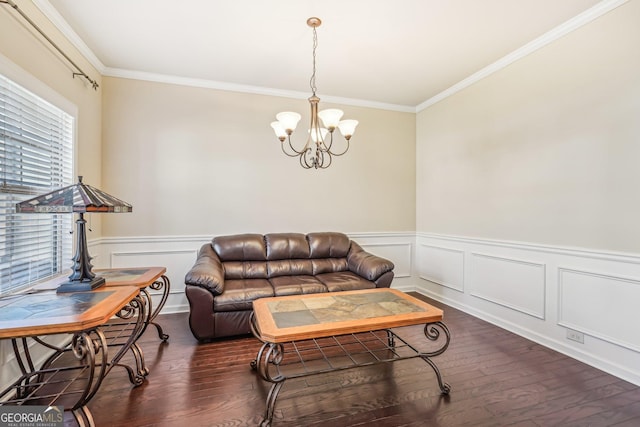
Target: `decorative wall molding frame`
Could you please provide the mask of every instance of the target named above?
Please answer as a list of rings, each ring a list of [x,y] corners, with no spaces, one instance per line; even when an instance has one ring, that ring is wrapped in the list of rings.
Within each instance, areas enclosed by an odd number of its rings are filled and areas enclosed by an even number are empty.
[[[403,264],[395,265],[394,272],[394,278],[408,278],[412,277],[412,248],[414,246],[410,243],[387,243],[365,244],[364,243],[360,245],[369,252],[375,253],[382,257],[405,261]]]
[[[640,385],[640,336],[636,332],[640,319],[637,303],[640,299],[640,255],[525,243],[442,235],[420,232],[416,236],[416,244],[420,251],[425,247],[436,247],[462,252],[465,260],[458,273],[450,272],[451,276],[464,274],[465,282],[464,292],[454,291],[428,279],[428,275],[417,274],[415,290],[430,297],[631,382]],[[567,328],[584,333],[584,344],[567,340]],[[417,256],[416,270],[422,272],[428,259]],[[513,286],[524,288],[524,296],[511,293]]]
[[[507,257],[471,252],[471,277],[473,278],[470,289],[470,295],[483,299],[543,320],[545,319],[546,264],[544,264]],[[484,263],[503,264],[490,266],[483,269],[483,259]]]
[[[640,279],[631,278],[582,270],[558,267],[558,325],[569,328],[622,347],[640,353],[640,335],[637,330],[640,323],[640,311],[637,306],[640,299]],[[578,305],[571,304],[571,301],[579,298],[582,303]]]
[[[423,243],[419,245],[418,273],[420,278],[460,292],[464,292],[465,282],[465,255],[464,251],[433,245],[428,245]]]

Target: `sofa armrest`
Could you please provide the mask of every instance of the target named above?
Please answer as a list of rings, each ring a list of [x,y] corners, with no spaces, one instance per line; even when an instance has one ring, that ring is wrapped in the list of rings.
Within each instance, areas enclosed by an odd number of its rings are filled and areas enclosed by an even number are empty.
[[[210,244],[205,244],[200,249],[194,266],[188,271],[185,277],[185,284],[189,285],[198,286],[207,289],[215,295],[220,295],[224,290],[224,268],[222,263],[218,256],[213,249]]]
[[[394,264],[390,261],[372,254],[365,251],[356,243],[352,241],[351,247],[347,256],[347,261],[349,270],[368,280],[376,282],[380,277],[394,269]]]

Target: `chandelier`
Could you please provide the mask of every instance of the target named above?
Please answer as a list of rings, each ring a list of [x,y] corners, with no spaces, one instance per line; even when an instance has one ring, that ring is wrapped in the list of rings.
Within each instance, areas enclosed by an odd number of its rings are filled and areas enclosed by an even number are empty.
[[[330,166],[333,156],[341,156],[349,150],[349,142],[358,124],[358,120],[341,120],[344,113],[338,109],[329,109],[318,111],[318,106],[320,98],[316,96],[316,69],[317,27],[321,25],[321,19],[314,17],[307,19],[307,25],[313,28],[313,71],[310,81],[310,87],[312,91],[312,96],[308,98],[311,109],[311,121],[306,144],[299,150],[294,147],[291,141],[291,136],[302,116],[295,112],[281,112],[276,115],[277,121],[272,122],[271,126],[281,143],[282,150],[288,157],[298,157],[301,166],[306,169],[315,168],[325,169]],[[332,151],[334,131],[338,128],[346,141],[346,148],[340,152]],[[320,125],[321,120],[324,127]]]

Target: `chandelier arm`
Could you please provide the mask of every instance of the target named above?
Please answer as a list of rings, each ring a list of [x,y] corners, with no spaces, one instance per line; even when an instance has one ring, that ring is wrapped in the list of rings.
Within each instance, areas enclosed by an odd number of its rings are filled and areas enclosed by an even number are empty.
[[[282,142],[281,145],[282,152],[286,155],[290,157],[296,157],[300,154],[296,152],[295,154],[291,154],[286,151],[284,142]]]
[[[306,157],[306,150],[299,155],[299,157],[301,166],[306,169],[310,169],[313,165],[311,165],[307,162]]]
[[[291,136],[289,135],[287,139],[288,139],[288,144],[291,150],[295,153],[297,153],[295,155],[291,155],[285,152],[288,155],[292,157],[298,156],[304,153],[306,150],[308,146],[308,140],[304,147],[301,151],[296,150],[293,146],[292,142],[291,141]],[[284,150],[284,144],[282,144],[283,146],[283,152]]]
[[[332,161],[332,156],[331,152],[327,151],[325,152],[324,152],[322,157],[323,157],[322,163],[320,164],[320,168],[322,169],[326,169],[331,165]],[[327,155],[328,161],[326,165],[324,164],[325,160],[325,154]]]
[[[336,153],[334,152],[328,151],[331,155],[336,156],[341,156],[343,155],[349,150],[350,146],[350,141],[346,139],[345,138],[347,146],[344,151],[340,153]]]
[[[324,139],[322,142],[322,146],[324,147],[323,151],[330,152],[333,142],[333,132],[330,132],[330,139],[328,147],[327,144],[326,146]]]

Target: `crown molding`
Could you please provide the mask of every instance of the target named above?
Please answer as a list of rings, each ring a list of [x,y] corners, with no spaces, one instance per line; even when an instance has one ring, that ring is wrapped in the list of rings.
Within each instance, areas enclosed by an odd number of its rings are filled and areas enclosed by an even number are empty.
[[[357,99],[328,96],[322,96],[323,101],[332,103],[393,111],[417,113],[449,97],[545,46],[624,4],[630,0],[602,0],[591,8],[574,17],[500,59],[416,106],[412,106],[393,104]],[[188,86],[253,94],[299,99],[307,99],[309,94],[304,92],[291,91],[254,86],[160,74],[140,71],[106,67],[51,4],[48,0],[33,0],[33,2],[42,12],[103,76],[107,76]]]
[[[38,8],[81,53],[101,75],[106,76],[187,86],[227,91],[307,100],[309,93],[230,83],[203,79],[199,79],[145,72],[141,71],[106,67],[68,23],[51,4],[48,0],[32,0]],[[416,113],[416,107],[365,100],[322,95],[323,102],[394,111]]]
[[[500,59],[420,104],[416,108],[416,113],[421,111],[447,98],[498,71],[554,41],[583,26],[614,9],[628,2],[628,0],[603,0],[584,12],[574,17]]]
[[[51,4],[48,0],[32,0],[36,6],[54,25],[79,51],[100,74],[104,75],[106,67],[67,22]]]
[[[257,86],[245,85],[202,79],[192,78],[116,68],[105,67],[103,74],[104,76],[146,81],[219,90],[252,94],[298,99],[307,100],[309,96],[308,92],[291,91]],[[402,105],[384,103],[372,101],[323,95],[320,99],[324,102],[394,111],[416,113],[415,107]]]

